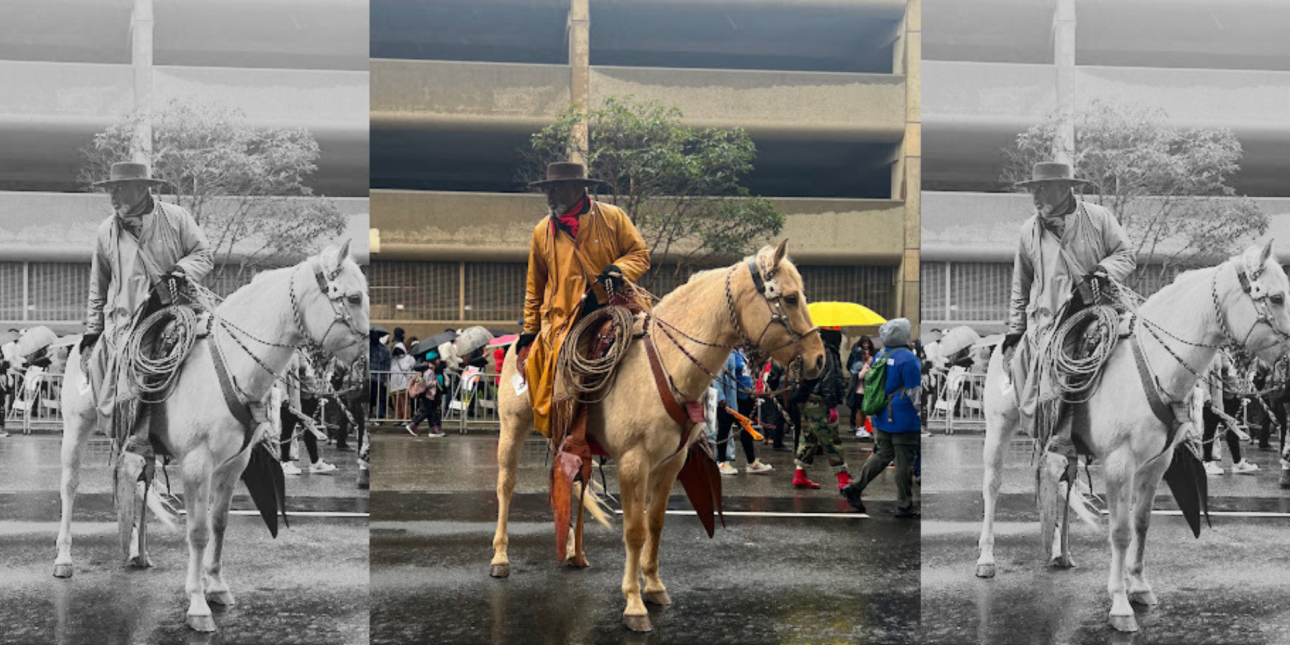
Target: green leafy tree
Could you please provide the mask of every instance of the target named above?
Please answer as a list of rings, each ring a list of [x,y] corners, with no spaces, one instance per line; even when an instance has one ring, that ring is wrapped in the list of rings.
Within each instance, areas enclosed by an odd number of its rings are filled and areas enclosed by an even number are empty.
[[[1267,231],[1268,219],[1249,198],[1237,195],[1227,181],[1238,171],[1243,148],[1232,132],[1226,129],[1193,129],[1168,125],[1166,113],[1158,109],[1097,101],[1074,115],[1075,145],[1073,160],[1077,175],[1094,184],[1084,189],[1086,199],[1110,208],[1120,219],[1139,257],[1148,257],[1162,279],[1173,270],[1197,266],[1232,255],[1249,240]],[[1056,113],[1017,136],[1015,147],[1007,150],[1008,161],[1001,181],[1011,184],[1029,178],[1033,163],[1051,159],[1058,119]]]
[[[650,102],[637,102],[628,97],[607,99],[601,107],[585,114],[589,135],[588,150],[583,150],[591,176],[608,181],[606,200],[627,210],[654,255],[673,258],[675,277],[687,269],[709,265],[726,258],[747,255],[783,229],[784,217],[767,199],[752,195],[740,182],[753,168],[756,149],[750,137],[741,129],[692,128],[682,124],[680,110]],[[585,117],[572,105],[553,123],[531,137],[531,150],[525,151],[520,180],[527,182],[543,177],[547,163],[568,159],[573,126]]]
[[[345,231],[347,217],[327,198],[315,195],[306,182],[315,170],[320,148],[311,133],[302,128],[252,128],[238,109],[172,101],[152,115],[152,176],[168,181],[175,201],[189,211],[205,232],[213,248],[217,264],[229,265],[236,259],[239,274],[257,267],[278,264],[285,258],[297,258],[314,252],[320,240],[331,239]],[[130,159],[132,137],[144,115],[135,112],[95,136],[91,147],[82,151],[85,158],[80,177],[87,184],[107,176],[111,163]]]

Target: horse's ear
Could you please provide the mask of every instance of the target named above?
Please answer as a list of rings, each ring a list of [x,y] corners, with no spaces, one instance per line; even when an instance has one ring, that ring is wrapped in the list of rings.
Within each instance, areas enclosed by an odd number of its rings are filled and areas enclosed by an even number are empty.
[[[781,262],[786,256],[786,247],[788,240],[787,238],[783,239],[775,249],[770,266],[773,267],[778,267]]]
[[[352,240],[347,238],[337,253],[336,262],[338,268],[350,254],[349,249]]]
[[[1271,252],[1274,239],[1270,238],[1263,247],[1260,253],[1259,264],[1260,268],[1271,256]]]

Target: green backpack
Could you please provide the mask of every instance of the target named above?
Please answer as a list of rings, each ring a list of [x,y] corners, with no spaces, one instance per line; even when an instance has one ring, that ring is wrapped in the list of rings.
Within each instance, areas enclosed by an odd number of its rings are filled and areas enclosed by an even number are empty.
[[[861,405],[861,411],[867,416],[875,416],[881,413],[887,408],[889,400],[885,389],[887,381],[886,372],[888,360],[895,352],[889,354],[885,348],[875,357],[872,366],[866,374],[864,380],[863,399]]]

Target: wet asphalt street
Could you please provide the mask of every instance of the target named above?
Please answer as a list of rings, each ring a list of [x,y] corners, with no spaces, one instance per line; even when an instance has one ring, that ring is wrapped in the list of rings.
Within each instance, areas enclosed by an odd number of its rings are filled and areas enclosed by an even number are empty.
[[[1106,591],[1110,552],[1105,518],[1097,529],[1077,523],[1072,528],[1073,557],[1078,567],[1072,570],[1049,569],[1040,548],[1029,442],[1017,440],[1009,448],[996,525],[995,555],[999,569],[994,580],[974,577],[981,517],[982,435],[924,438],[925,482],[922,533],[922,643],[1031,643],[1078,644],[1237,643],[1246,645],[1290,643],[1290,606],[1286,566],[1290,545],[1290,517],[1253,518],[1222,514],[1255,511],[1290,514],[1290,492],[1278,489],[1279,467],[1275,453],[1249,448],[1246,456],[1262,468],[1256,475],[1231,475],[1229,460],[1221,462],[1226,474],[1209,477],[1213,529],[1204,528],[1199,539],[1193,538],[1182,517],[1154,515],[1147,541],[1147,577],[1161,603],[1150,612],[1138,608],[1138,634],[1116,634],[1106,622],[1111,603]],[[1155,508],[1177,509],[1163,484]],[[1104,495],[1104,484],[1097,466],[1092,467],[1095,493]]]
[[[59,517],[59,436],[0,437],[0,643],[44,644],[241,643],[367,643],[369,634],[367,504],[366,492],[355,489],[357,466],[352,455],[323,446],[323,458],[339,466],[335,474],[287,477],[286,490],[290,528],[282,528],[275,541],[258,516],[235,514],[254,507],[239,484],[226,537],[224,571],[238,604],[224,611],[213,604],[217,632],[205,635],[190,631],[184,623],[187,602],[184,587],[188,555],[182,520],[176,530],[151,522],[149,537],[153,569],[129,569],[120,563],[109,471],[106,467],[108,443],[97,437],[87,449],[73,524],[74,576],[68,580],[52,577]],[[309,516],[333,511],[360,515],[353,518]],[[170,473],[176,489],[180,487],[176,472]]]
[[[675,604],[665,608],[650,606],[653,634],[633,634],[620,624],[624,603],[620,591],[624,555],[619,518],[611,531],[591,522],[586,530],[589,570],[572,569],[555,564],[554,533],[546,493],[545,443],[534,435],[525,446],[510,520],[511,577],[494,580],[487,575],[496,515],[496,434],[481,434],[433,439],[378,433],[373,436],[373,462],[381,464],[372,479],[371,569],[372,643],[739,643],[916,643],[919,612],[919,522],[893,519],[895,491],[888,472],[867,490],[869,519],[849,511],[826,467],[818,465],[809,474],[824,487],[813,492],[792,489],[792,456],[759,446],[759,456],[776,468],[772,475],[746,475],[739,457],[740,475],[723,478],[725,510],[757,513],[823,514],[818,517],[729,516],[710,541],[693,516],[669,515],[663,532],[659,572]],[[868,451],[848,437],[844,453],[854,473]],[[687,511],[691,509],[678,485],[668,508]],[[613,463],[604,468],[610,492],[618,493]]]

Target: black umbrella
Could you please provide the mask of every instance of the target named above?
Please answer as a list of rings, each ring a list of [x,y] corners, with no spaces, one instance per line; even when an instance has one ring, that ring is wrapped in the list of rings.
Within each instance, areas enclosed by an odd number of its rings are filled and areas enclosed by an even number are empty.
[[[411,354],[418,357],[422,356],[427,352],[434,350],[443,344],[455,340],[458,335],[456,331],[449,330],[421,340],[413,346]]]
[[[390,334],[383,326],[378,324],[374,323],[369,323],[369,336],[373,337],[377,337]]]

